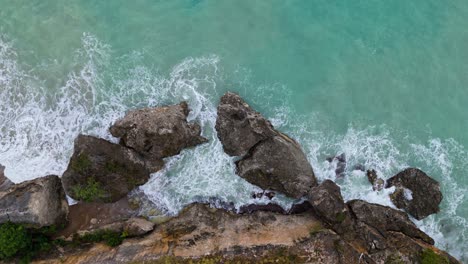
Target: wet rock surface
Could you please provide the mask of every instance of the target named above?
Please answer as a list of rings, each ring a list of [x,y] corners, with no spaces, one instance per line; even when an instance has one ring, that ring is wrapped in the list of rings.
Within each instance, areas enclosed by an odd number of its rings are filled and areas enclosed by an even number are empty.
[[[420,170],[415,168],[408,168],[387,180],[387,188],[394,186],[396,187],[396,191],[390,195],[391,199],[395,206],[406,211],[411,215],[417,219],[420,220],[432,214],[439,212],[439,205],[443,197],[441,192],[439,183]]]
[[[271,123],[260,114],[251,108],[239,95],[229,92],[222,96],[219,104],[217,110],[218,117],[217,118],[215,127],[219,138],[223,145],[224,151],[231,156],[245,156],[249,150],[259,142],[275,135],[276,133]]]
[[[59,176],[53,175],[48,176],[12,185],[7,189],[0,192],[0,224],[8,221],[25,224],[32,227],[40,227],[63,224],[67,222],[68,206]]]
[[[121,138],[121,144],[134,150],[148,158],[153,159],[160,159],[179,154],[182,149],[193,147],[208,141],[201,136],[201,128],[197,123],[188,123],[187,118],[189,113],[189,109],[186,102],[182,102],[181,104],[136,110],[130,112],[124,117],[111,126],[110,131],[113,136]]]
[[[100,201],[101,202],[114,202],[126,196],[132,189],[147,182],[151,171],[162,168],[164,164],[162,160],[150,162],[131,149],[124,147],[120,145],[111,143],[105,140],[89,136],[79,135],[75,142],[74,151],[67,169],[62,176],[63,185],[67,194],[75,200],[90,202]]]
[[[339,155],[326,158],[326,160],[330,163],[336,163],[336,165],[335,174],[337,178],[343,178],[345,175],[346,165],[347,167],[346,157],[345,153],[344,153],[339,154]]]
[[[0,192],[4,191],[11,187],[13,184],[13,182],[12,182],[6,177],[4,173],[5,167],[0,164]]]
[[[241,177],[265,190],[271,190],[281,192],[291,197],[298,198],[303,197],[317,182],[312,168],[298,143],[284,134],[274,129],[270,122],[259,113],[255,111],[237,94],[227,92],[221,99],[218,109],[218,115],[216,123],[216,131],[226,153],[232,156],[243,156],[242,160],[236,161],[237,174]]]
[[[385,186],[385,182],[383,179],[379,178],[376,171],[372,169],[366,171],[366,175],[368,179],[368,180],[372,185],[374,191],[381,191]]]
[[[420,230],[415,225],[404,212],[385,206],[370,203],[360,200],[354,200],[347,203],[357,220],[377,230],[379,234],[383,234],[385,237],[387,232],[392,231],[402,233],[409,237],[421,240],[431,245],[434,245],[434,240],[426,234]]]
[[[279,135],[264,141],[252,148],[247,156],[236,163],[237,169],[237,174],[249,182],[262,188],[281,192],[291,197],[298,198],[304,196],[313,187],[317,185],[312,168],[300,147],[295,141],[283,134]]]

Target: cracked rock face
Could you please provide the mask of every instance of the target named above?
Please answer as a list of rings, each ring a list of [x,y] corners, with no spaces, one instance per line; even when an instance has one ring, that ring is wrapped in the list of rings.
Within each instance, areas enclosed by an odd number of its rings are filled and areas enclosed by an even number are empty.
[[[221,99],[217,109],[218,116],[216,122],[216,128],[218,136],[222,143],[225,152],[231,156],[245,156],[251,148],[261,141],[271,137],[276,134],[273,127],[270,122],[259,113],[252,109],[239,95],[229,92],[227,92]]]
[[[207,139],[201,136],[201,128],[198,124],[187,122],[187,117],[189,113],[189,109],[186,102],[179,103],[181,104],[151,108],[146,108],[129,112],[125,117],[116,122],[111,126],[110,131],[113,136],[121,138],[121,144],[125,146],[133,149],[147,158],[156,159],[160,159],[179,154],[182,149],[192,147],[207,142]]]
[[[216,131],[226,153],[232,156],[244,156],[236,164],[238,175],[249,182],[267,190],[272,190],[280,192],[294,198],[299,198],[305,196],[311,188],[318,185],[312,168],[300,146],[297,142],[286,135],[274,129],[270,122],[259,113],[255,111],[239,96],[228,91],[221,99],[218,109],[218,117],[216,123]]]
[[[91,202],[95,201],[106,202],[114,202],[125,196],[134,188],[147,182],[151,172],[162,168],[164,164],[162,160],[149,161],[145,159],[138,153],[131,149],[97,138],[91,136],[79,135],[75,141],[74,151],[67,169],[62,176],[63,185],[67,194],[71,197],[76,200]]]
[[[443,197],[441,192],[439,183],[420,170],[415,168],[408,168],[387,180],[387,188],[395,186],[396,190],[390,197],[395,206],[404,210],[417,219],[420,220],[432,214],[439,212],[439,205]]]
[[[61,224],[66,222],[68,213],[68,205],[62,185],[59,177],[54,175],[44,177],[35,179],[30,181],[26,181],[19,184],[12,184],[6,191],[0,191],[0,224],[8,221],[25,224],[35,227],[41,227]]]

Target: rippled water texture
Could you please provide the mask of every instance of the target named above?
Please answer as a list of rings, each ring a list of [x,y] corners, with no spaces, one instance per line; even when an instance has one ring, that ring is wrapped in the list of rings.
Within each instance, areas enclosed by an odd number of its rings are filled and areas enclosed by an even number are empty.
[[[324,160],[330,155],[346,153],[348,161],[345,178],[338,180],[346,200],[358,198],[391,206],[387,192],[375,193],[362,172],[352,170],[353,165],[360,164],[376,169],[384,179],[409,166],[419,167],[440,182],[444,196],[441,213],[415,223],[436,239],[437,245],[468,262],[468,176],[467,148],[468,144],[468,73],[468,2],[461,0],[447,2],[434,0],[394,1],[292,1],[284,0],[232,1],[184,0],[162,1],[76,1],[0,0],[0,163],[7,166],[6,174],[16,182],[51,174],[61,175],[67,165],[76,134],[85,133],[115,141],[106,130],[110,124],[130,109],[188,101],[192,111],[189,118],[202,124],[204,136],[211,142],[168,159],[165,170],[153,175],[150,181],[140,188],[159,209],[168,214],[175,214],[188,203],[218,197],[219,201],[232,202],[237,206],[251,202],[250,193],[259,189],[234,175],[233,159],[224,154],[215,133],[216,107],[220,96],[228,90],[237,92],[272,121],[277,128],[293,136],[301,143],[319,179],[335,179],[333,165]],[[275,201],[288,208],[292,201],[284,197],[275,197]]]

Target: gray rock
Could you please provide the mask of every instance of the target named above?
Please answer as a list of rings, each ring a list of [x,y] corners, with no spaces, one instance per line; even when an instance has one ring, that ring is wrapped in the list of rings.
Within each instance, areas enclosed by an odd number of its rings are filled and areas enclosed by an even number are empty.
[[[377,176],[377,172],[373,169],[369,170],[367,170],[366,174],[369,182],[372,184],[374,192],[375,191],[379,191],[383,189],[385,184],[384,180],[380,178]]]
[[[6,177],[4,173],[5,167],[0,164],[0,192],[3,191],[5,191],[13,185],[13,182],[12,182]]]
[[[420,230],[415,225],[404,212],[385,206],[370,203],[360,200],[352,200],[347,203],[357,220],[367,225],[376,229],[381,235],[382,233],[385,237],[388,231],[400,232],[412,238],[419,239],[427,243],[432,245],[434,244],[434,240],[426,234]]]
[[[200,125],[193,123],[188,123],[186,119],[189,113],[188,105],[185,101],[180,104],[153,108],[147,108],[129,112],[123,119],[117,121],[110,129],[111,135],[121,138],[121,144],[133,149],[148,158],[159,159],[179,154],[182,149],[192,147],[208,141],[200,135],[201,131]]]
[[[340,191],[340,187],[330,180],[326,180],[319,185],[319,186],[312,188],[308,196],[308,200],[312,207],[314,211],[321,219],[332,227],[337,233],[342,234],[350,228],[351,224],[351,216],[347,207],[343,199]]]
[[[279,133],[277,135],[259,143],[250,150],[247,156],[236,163],[237,169],[237,174],[249,182],[262,188],[281,192],[291,197],[298,198],[302,197],[308,193],[312,187],[317,185],[314,173],[312,168],[297,142],[283,134]]]
[[[68,205],[62,185],[59,177],[54,175],[43,177],[13,185],[8,190],[0,192],[0,224],[8,221],[12,222],[26,224],[32,227],[41,227],[61,224],[67,222]]]
[[[136,236],[140,236],[150,232],[154,229],[155,224],[145,219],[135,217],[128,220],[124,223],[123,229],[126,234],[127,235],[131,237]]]
[[[336,165],[335,174],[337,178],[342,178],[345,176],[345,172],[347,165],[346,157],[345,153],[341,153],[340,155],[329,157],[325,159],[330,163],[336,162]]]
[[[271,123],[260,114],[252,109],[239,95],[229,92],[222,96],[217,109],[216,131],[219,138],[223,145],[224,151],[231,156],[243,156],[255,145],[259,142],[275,135],[276,133]]]
[[[396,191],[390,195],[392,201],[395,205],[397,207],[404,210],[417,219],[420,220],[431,214],[439,212],[439,205],[443,197],[440,188],[439,183],[420,170],[415,168],[409,168],[388,179],[386,188],[394,186],[396,187]]]
[[[149,161],[133,150],[120,145],[111,143],[105,140],[89,136],[79,135],[74,144],[74,152],[67,169],[62,177],[63,186],[67,194],[71,197],[76,200],[91,202],[93,201],[110,202],[114,202],[125,196],[136,187],[147,182],[151,171],[155,171],[161,169],[164,164],[162,160],[155,160]]]

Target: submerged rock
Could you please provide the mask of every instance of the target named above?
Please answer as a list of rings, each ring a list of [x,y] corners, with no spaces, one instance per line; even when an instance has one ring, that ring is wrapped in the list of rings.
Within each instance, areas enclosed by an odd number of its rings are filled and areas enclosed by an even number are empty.
[[[222,96],[217,109],[216,129],[218,137],[222,143],[225,152],[231,156],[243,156],[254,146],[259,142],[275,135],[276,133],[270,122],[259,113],[255,111],[238,95],[230,92],[228,92]]]
[[[297,142],[283,134],[278,134],[277,136],[263,141],[252,148],[246,157],[236,163],[237,169],[237,174],[249,182],[263,188],[278,191],[295,198],[300,198],[308,193],[311,188],[317,185],[313,170]]]
[[[201,129],[199,125],[194,123],[188,123],[187,118],[189,111],[188,106],[186,102],[179,103],[181,104],[152,108],[147,108],[129,112],[126,116],[111,126],[110,131],[113,136],[121,138],[121,144],[133,149],[147,158],[156,159],[160,159],[179,154],[182,149],[192,147],[207,142],[207,139],[201,136]]]
[[[390,195],[391,199],[395,206],[406,211],[411,215],[417,219],[420,220],[431,214],[439,212],[439,205],[443,197],[440,188],[439,183],[420,170],[415,168],[409,168],[388,179],[386,188],[394,186],[396,187],[396,191]]]
[[[13,185],[13,182],[12,182],[6,177],[4,173],[5,167],[0,164],[0,192],[3,191],[5,191]]]
[[[337,178],[343,178],[345,173],[346,165],[347,167],[346,157],[345,153],[341,153],[340,155],[329,157],[325,159],[330,163],[336,162],[336,165],[335,174]]]
[[[67,222],[68,206],[62,185],[59,177],[54,175],[43,177],[13,185],[6,190],[0,192],[0,224],[9,221],[16,223],[20,223],[28,225],[32,227],[41,227],[61,224]]]
[[[109,202],[114,202],[125,196],[136,187],[147,182],[151,171],[156,171],[162,168],[164,164],[162,160],[149,161],[144,158],[133,150],[98,138],[83,135],[79,135],[74,144],[74,151],[67,169],[62,176],[63,185],[67,194],[75,200],[90,202],[94,201]]]
[[[378,177],[377,172],[373,169],[369,170],[367,170],[366,174],[369,182],[371,183],[374,191],[379,191],[383,189],[385,184],[384,180]]]

